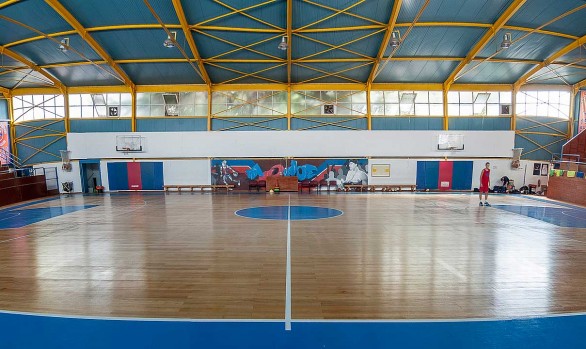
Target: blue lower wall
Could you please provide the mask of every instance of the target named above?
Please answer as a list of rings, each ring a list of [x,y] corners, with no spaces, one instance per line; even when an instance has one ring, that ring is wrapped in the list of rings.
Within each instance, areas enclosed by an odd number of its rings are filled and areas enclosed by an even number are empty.
[[[131,120],[127,118],[125,119],[70,119],[70,132],[76,133],[95,132],[131,132]]]
[[[449,130],[510,130],[511,126],[511,117],[472,117],[468,118],[464,117],[454,117],[449,119]]]
[[[372,130],[443,130],[443,118],[439,117],[429,118],[431,117],[372,117]]]
[[[192,131],[207,131],[207,118],[137,118],[137,132],[169,132]]]

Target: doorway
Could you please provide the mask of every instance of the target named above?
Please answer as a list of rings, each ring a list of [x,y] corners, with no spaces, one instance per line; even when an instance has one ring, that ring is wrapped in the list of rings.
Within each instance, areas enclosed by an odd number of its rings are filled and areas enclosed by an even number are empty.
[[[96,193],[96,187],[102,185],[101,179],[100,166],[100,159],[90,159],[88,160],[81,160],[80,163],[81,178],[83,193]]]

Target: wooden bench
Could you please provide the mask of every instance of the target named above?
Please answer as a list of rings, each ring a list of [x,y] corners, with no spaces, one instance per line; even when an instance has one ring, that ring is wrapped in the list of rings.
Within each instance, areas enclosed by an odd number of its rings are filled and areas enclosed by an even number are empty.
[[[188,189],[192,192],[196,189],[200,189],[200,191],[204,192],[204,189],[209,189],[213,191],[217,191],[219,189],[225,189],[227,193],[230,190],[234,188],[234,185],[164,185],[164,190],[169,193],[170,189],[176,189],[179,193],[180,191],[181,193],[182,189]]]
[[[380,189],[381,191],[385,192],[402,191],[406,186],[412,192],[416,190],[416,184],[401,184],[381,185],[377,185],[355,184],[344,184],[344,191],[349,191],[353,189],[357,191],[369,191],[373,192]]]
[[[357,191],[367,191],[368,189],[368,185],[362,184],[344,184],[344,190],[347,191],[351,191],[349,190],[354,189]]]

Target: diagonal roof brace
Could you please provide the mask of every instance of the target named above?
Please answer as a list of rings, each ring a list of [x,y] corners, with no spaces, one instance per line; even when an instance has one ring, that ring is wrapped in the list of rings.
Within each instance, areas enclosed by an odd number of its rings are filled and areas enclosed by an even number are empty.
[[[111,68],[119,75],[124,84],[132,90],[135,90],[135,85],[128,76],[101,46],[90,34],[87,29],[83,27],[79,21],[57,0],[44,0],[50,6],[65,20],[70,24],[83,39],[102,59],[106,61]]]
[[[586,43],[586,34],[580,38],[567,45],[561,49],[550,56],[545,60],[533,68],[516,81],[514,85],[517,88],[521,86],[526,83],[528,79],[540,70],[554,62],[557,59]]]
[[[51,82],[56,87],[61,91],[65,91],[66,87],[54,76],[38,66],[34,63],[25,58],[19,54],[5,47],[0,45],[0,55],[3,54],[7,56],[24,64],[31,69],[40,74]]]
[[[502,14],[488,30],[483,36],[472,48],[467,54],[465,59],[458,64],[458,65],[452,72],[444,83],[444,89],[449,90],[450,86],[454,83],[458,75],[476,56],[490,41],[494,37],[498,31],[504,27],[509,19],[525,4],[526,0],[515,0]]]

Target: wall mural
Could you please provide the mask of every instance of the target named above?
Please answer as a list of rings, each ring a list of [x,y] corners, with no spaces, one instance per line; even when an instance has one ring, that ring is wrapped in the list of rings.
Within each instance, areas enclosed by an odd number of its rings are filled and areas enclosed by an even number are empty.
[[[10,148],[9,131],[8,126],[8,122],[0,122],[0,164],[7,164],[9,163],[9,159],[7,157],[8,152],[9,154]]]
[[[248,190],[250,181],[266,180],[267,176],[296,176],[299,183],[306,180],[318,183],[323,180],[327,180],[341,187],[345,184],[368,184],[367,159],[286,159],[281,158],[277,159],[211,159],[211,185],[222,184],[234,185],[234,190]]]

